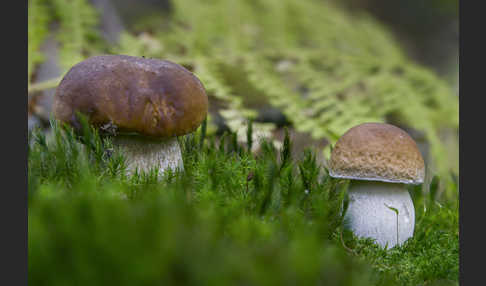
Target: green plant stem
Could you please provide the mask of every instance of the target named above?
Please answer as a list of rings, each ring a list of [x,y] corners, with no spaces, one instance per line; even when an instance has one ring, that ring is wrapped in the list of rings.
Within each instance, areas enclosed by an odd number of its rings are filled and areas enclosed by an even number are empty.
[[[62,79],[62,77],[58,77],[45,81],[37,83],[29,84],[28,89],[29,97],[34,96],[35,93],[41,91],[56,87],[60,82]]]

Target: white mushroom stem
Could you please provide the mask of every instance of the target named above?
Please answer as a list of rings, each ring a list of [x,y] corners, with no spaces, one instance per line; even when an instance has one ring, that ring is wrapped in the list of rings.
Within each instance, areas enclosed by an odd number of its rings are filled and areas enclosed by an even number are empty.
[[[352,180],[348,191],[350,200],[345,217],[345,227],[349,228],[356,236],[360,237],[373,238],[381,247],[385,247],[388,243],[388,248],[400,245],[413,235],[414,229],[415,215],[413,203],[405,184],[373,181],[368,181]],[[398,215],[393,209],[398,210]]]
[[[183,170],[183,162],[180,147],[176,137],[166,138],[152,138],[134,135],[117,135],[112,138],[113,145],[126,157],[127,175],[132,175],[137,168],[139,173],[143,172],[147,173],[156,168],[159,168],[159,176],[169,169],[175,170],[179,169]]]

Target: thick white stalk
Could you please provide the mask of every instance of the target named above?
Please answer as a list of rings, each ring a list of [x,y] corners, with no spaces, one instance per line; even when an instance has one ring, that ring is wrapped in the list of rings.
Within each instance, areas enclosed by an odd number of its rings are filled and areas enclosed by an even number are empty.
[[[173,170],[179,169],[183,170],[183,162],[180,147],[176,137],[158,139],[133,135],[118,135],[113,137],[112,141],[115,148],[118,148],[126,158],[127,170],[127,175],[132,175],[138,167],[138,172],[148,172],[152,169],[159,167],[159,176],[163,174],[169,168]]]
[[[405,184],[370,181],[366,181],[352,180],[349,190],[350,202],[345,217],[345,226],[352,230],[354,234],[360,237],[367,237],[375,239],[378,244],[383,247],[388,244],[388,248],[401,244],[409,238],[413,236],[415,219],[415,215],[413,203]],[[398,218],[396,213],[392,208],[398,210]]]

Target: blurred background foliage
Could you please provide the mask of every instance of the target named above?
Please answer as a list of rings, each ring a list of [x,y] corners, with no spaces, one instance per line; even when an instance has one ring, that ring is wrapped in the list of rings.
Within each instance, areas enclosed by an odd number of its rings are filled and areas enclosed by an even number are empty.
[[[45,124],[50,115],[50,104],[55,86],[70,67],[89,56],[110,53],[165,59],[184,65],[201,79],[210,98],[209,135],[220,135],[226,130],[237,132],[239,142],[246,142],[247,119],[253,119],[253,136],[269,138],[279,145],[283,137],[282,126],[288,126],[295,139],[294,149],[314,146],[320,150],[321,160],[325,158],[331,145],[348,129],[363,122],[390,122],[408,131],[417,142],[427,162],[431,174],[438,173],[449,179],[451,171],[458,176],[458,141],[457,42],[453,37],[446,53],[437,53],[437,31],[449,31],[457,17],[457,1],[403,1],[243,0],[181,0],[175,1],[91,0],[29,0],[28,30],[29,125]]]

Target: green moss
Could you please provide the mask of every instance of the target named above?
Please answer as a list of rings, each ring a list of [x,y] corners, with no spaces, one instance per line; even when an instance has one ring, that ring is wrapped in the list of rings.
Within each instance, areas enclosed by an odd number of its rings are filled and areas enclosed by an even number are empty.
[[[123,176],[123,156],[112,151],[109,138],[102,139],[93,129],[85,128],[81,137],[52,121],[53,135],[47,138],[37,131],[30,135],[28,167],[29,191],[29,231],[28,246],[29,282],[38,285],[64,285],[68,284],[99,285],[161,285],[232,285],[236,284],[255,285],[316,285],[415,285],[438,280],[458,282],[458,204],[440,199],[435,181],[429,196],[422,195],[418,189],[413,192],[417,212],[416,234],[404,246],[387,251],[382,250],[368,240],[358,240],[348,233],[340,240],[342,216],[340,209],[346,198],[347,182],[329,177],[312,152],[307,150],[301,161],[296,161],[290,151],[291,141],[287,136],[283,150],[276,149],[270,143],[262,142],[262,154],[254,155],[243,146],[223,140],[224,148],[214,142],[214,137],[200,133],[180,138],[185,168],[183,173],[167,173],[160,182],[153,174],[137,174],[132,177]]]

